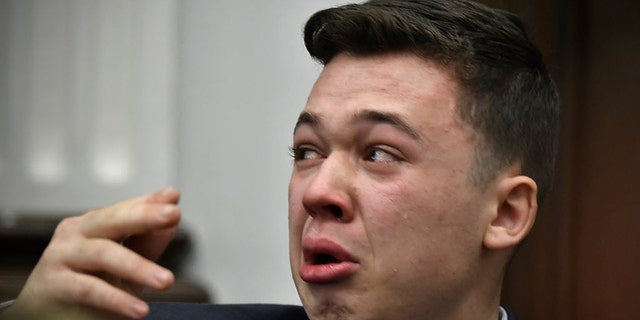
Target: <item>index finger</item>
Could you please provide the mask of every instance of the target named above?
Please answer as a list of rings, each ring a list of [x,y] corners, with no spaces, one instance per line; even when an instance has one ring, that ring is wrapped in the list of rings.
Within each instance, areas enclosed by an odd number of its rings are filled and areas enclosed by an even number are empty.
[[[165,189],[143,196],[123,201],[107,207],[91,211],[81,216],[63,221],[56,232],[63,235],[78,232],[86,238],[105,238],[118,241],[130,235],[147,233],[156,230],[176,227],[180,219],[180,210],[177,204],[180,194],[174,189]]]
[[[165,203],[178,204],[180,197],[180,193],[177,189],[173,188],[166,188],[143,196],[138,198],[142,201],[150,203]]]

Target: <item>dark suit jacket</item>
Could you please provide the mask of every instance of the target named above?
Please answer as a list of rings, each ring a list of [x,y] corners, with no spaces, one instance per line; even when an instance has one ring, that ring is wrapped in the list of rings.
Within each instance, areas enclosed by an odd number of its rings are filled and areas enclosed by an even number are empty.
[[[266,304],[204,304],[182,303],[149,303],[150,307],[150,315],[144,319],[157,320],[184,320],[188,319],[209,320],[309,320],[302,306]]]
[[[180,303],[150,303],[150,315],[145,319],[154,320],[181,320],[185,319],[220,320],[309,320],[301,306],[265,304],[235,304],[226,305],[204,304]],[[507,312],[509,320],[516,320],[515,315],[508,308],[503,307]]]

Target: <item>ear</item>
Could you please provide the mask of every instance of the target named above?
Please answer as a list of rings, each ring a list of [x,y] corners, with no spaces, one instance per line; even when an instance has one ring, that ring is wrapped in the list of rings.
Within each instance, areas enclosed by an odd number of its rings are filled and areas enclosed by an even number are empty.
[[[531,229],[534,223],[537,211],[537,185],[534,180],[526,176],[515,176],[502,179],[497,186],[497,206],[491,222],[488,226],[484,236],[483,243],[486,248],[497,250],[516,246],[519,243],[524,239]]]

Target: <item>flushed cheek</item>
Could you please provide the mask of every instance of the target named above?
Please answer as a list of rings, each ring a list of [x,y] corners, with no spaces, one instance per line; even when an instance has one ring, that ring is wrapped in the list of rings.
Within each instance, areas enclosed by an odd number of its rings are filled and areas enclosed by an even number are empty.
[[[443,273],[455,272],[457,261],[461,251],[456,248],[457,238],[447,231],[442,224],[443,219],[438,214],[415,210],[411,207],[401,207],[398,212],[389,214],[386,218],[372,219],[368,226],[368,232],[371,236],[371,245],[374,256],[372,261],[379,273],[378,277],[389,290],[403,292],[412,287],[417,283],[432,282],[437,280]],[[397,217],[405,214],[403,218]]]
[[[456,209],[451,206],[447,206],[437,197],[430,197],[439,191],[423,192],[424,190],[397,183],[393,188],[382,188],[373,193],[371,198],[367,205],[368,209],[363,209],[363,218],[374,252],[379,255],[387,255],[398,257],[402,261],[412,263],[418,263],[417,259],[423,260],[428,259],[428,253],[434,253],[433,248],[442,247],[442,243],[451,243],[450,235],[447,230],[450,226],[459,223],[454,218]]]
[[[430,215],[437,213],[431,208],[436,199],[430,199],[428,192],[421,192],[419,188],[415,188],[405,183],[391,183],[370,189],[369,195],[362,197],[361,206],[361,210],[365,216],[365,220],[370,222],[380,232],[387,230],[391,231],[397,228],[421,228],[426,225],[420,221],[424,219],[428,220]]]

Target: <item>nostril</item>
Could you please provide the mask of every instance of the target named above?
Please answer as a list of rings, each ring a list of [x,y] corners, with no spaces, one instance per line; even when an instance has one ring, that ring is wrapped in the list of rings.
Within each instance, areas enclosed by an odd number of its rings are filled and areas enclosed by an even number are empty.
[[[341,208],[339,206],[335,205],[330,205],[326,206],[326,208],[335,218],[340,219],[343,217],[343,212]]]
[[[309,216],[310,216],[314,219],[334,219],[340,221],[346,217],[345,213],[342,208],[338,205],[324,205],[319,207],[314,208],[305,206],[305,209]]]

